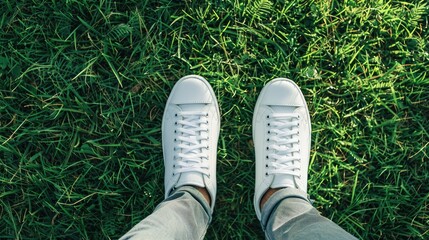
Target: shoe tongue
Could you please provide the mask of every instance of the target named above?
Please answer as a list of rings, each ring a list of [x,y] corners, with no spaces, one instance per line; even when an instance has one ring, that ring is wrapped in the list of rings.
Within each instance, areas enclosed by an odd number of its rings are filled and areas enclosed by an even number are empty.
[[[180,104],[179,107],[184,111],[201,111],[202,107],[205,104]]]
[[[176,189],[177,188],[187,185],[190,185],[200,187],[205,187],[205,186],[202,173],[194,172],[184,172],[186,173],[182,173],[176,185]]]
[[[275,175],[272,183],[270,187],[273,188],[280,188],[289,187],[296,188],[294,177],[291,175],[283,175],[279,176]]]
[[[270,187],[273,188],[280,188],[289,187],[296,188],[297,186],[296,187],[294,176],[287,174],[283,174],[279,175],[274,175],[273,181]],[[271,105],[273,106],[269,106],[273,109],[274,112],[282,112],[293,113],[296,108],[295,106],[285,106]],[[289,147],[294,147],[290,144],[285,144],[287,145],[282,145],[280,146],[291,148]],[[291,156],[291,154],[286,154],[286,156]],[[287,165],[292,164],[291,162]]]
[[[179,187],[192,185],[193,186],[201,187],[205,187],[204,181],[203,178],[203,174],[198,172],[183,172],[185,173],[181,173],[180,177],[175,187],[177,188]],[[202,107],[203,104],[181,104],[180,107],[183,111],[201,111]],[[191,151],[191,153],[198,154],[200,150],[194,149],[196,150]],[[195,137],[190,137],[193,138]]]
[[[289,113],[293,113],[297,107],[293,106],[289,106],[275,105],[270,105],[271,109],[273,109],[274,112],[280,112]]]

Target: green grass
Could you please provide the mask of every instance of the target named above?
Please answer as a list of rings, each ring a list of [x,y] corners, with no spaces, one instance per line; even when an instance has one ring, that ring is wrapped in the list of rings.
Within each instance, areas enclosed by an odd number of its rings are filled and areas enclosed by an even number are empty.
[[[222,126],[218,151],[218,197],[213,221],[205,239],[263,239],[263,233],[255,216],[252,203],[254,183],[254,154],[251,132],[252,112],[259,92],[267,81],[280,76],[291,78],[302,88],[310,109],[313,129],[311,159],[309,174],[309,193],[322,214],[361,239],[429,239],[429,73],[429,6],[426,1],[368,1],[352,0],[276,1],[272,0],[246,1],[112,1],[108,0],[26,1],[3,0],[0,8],[0,239],[45,239],[49,238],[86,239],[118,238],[152,211],[163,198],[163,167],[160,126],[165,102],[172,87],[179,78],[188,74],[199,74],[208,79],[217,94],[222,114]]]

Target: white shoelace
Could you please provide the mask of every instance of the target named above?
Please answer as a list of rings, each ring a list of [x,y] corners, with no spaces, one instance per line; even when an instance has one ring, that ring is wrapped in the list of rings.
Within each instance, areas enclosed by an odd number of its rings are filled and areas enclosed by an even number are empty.
[[[277,114],[275,113],[267,116],[268,122],[268,142],[266,159],[271,159],[267,165],[268,169],[267,174],[287,174],[300,177],[300,166],[299,162],[301,158],[300,156],[299,141],[299,114]]]
[[[209,176],[208,151],[208,113],[204,112],[199,112],[185,111],[176,114],[177,121],[175,123],[176,126],[175,131],[175,155],[174,159],[175,161],[173,174],[176,174],[188,172],[198,172]]]

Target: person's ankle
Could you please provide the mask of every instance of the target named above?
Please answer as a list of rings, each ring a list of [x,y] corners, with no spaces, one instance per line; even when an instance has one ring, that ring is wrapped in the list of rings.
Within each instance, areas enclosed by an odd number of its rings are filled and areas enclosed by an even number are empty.
[[[260,205],[260,209],[262,209],[265,204],[272,195],[279,190],[283,188],[269,188],[264,194],[261,200]]]
[[[199,191],[203,196],[204,198],[208,203],[208,205],[211,205],[211,199],[209,194],[206,188],[195,186],[191,186],[193,187]]]

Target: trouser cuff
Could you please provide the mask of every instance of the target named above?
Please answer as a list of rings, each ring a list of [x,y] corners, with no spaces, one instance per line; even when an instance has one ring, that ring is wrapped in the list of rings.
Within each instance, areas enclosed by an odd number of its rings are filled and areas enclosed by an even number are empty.
[[[167,200],[171,197],[173,197],[175,193],[180,192],[184,192],[182,191],[189,193],[194,199],[200,203],[204,210],[207,214],[209,218],[209,223],[211,222],[212,218],[212,214],[211,207],[208,203],[206,199],[204,197],[195,187],[189,186],[183,186],[174,190],[171,196],[166,199]]]
[[[270,218],[271,214],[275,211],[278,206],[284,199],[291,198],[298,198],[308,202],[309,205],[313,205],[312,204],[308,195],[303,191],[295,188],[287,187],[276,192],[270,197],[264,205],[261,212],[261,223],[262,227],[265,231],[267,223]]]

